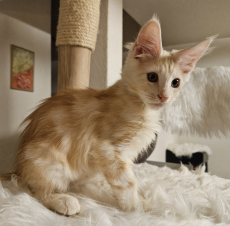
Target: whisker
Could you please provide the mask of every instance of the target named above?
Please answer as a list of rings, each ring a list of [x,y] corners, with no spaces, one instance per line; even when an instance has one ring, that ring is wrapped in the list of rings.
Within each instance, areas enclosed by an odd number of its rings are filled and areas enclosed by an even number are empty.
[[[143,93],[149,98],[154,98],[154,94],[148,92],[142,91],[140,92]]]

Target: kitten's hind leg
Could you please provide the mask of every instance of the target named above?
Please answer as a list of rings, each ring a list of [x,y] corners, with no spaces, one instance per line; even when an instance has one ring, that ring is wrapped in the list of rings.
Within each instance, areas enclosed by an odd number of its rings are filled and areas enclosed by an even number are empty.
[[[80,212],[80,206],[79,202],[77,198],[69,194],[59,193],[54,193],[49,195],[48,195],[45,200],[41,201],[46,207],[59,213],[65,215],[72,215],[76,214]]]
[[[43,204],[48,208],[61,214],[68,215],[72,215],[80,212],[80,205],[78,200],[75,196],[68,194],[68,186],[69,182],[66,176],[65,169],[61,163],[57,161],[53,161],[42,158],[38,158],[34,160],[32,159],[27,160],[21,166],[20,170],[17,174],[19,175],[22,187],[27,187],[29,190],[31,195]]]

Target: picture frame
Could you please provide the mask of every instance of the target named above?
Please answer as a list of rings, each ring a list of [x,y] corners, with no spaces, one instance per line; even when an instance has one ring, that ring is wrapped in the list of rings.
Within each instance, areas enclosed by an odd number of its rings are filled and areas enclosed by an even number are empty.
[[[35,56],[34,52],[31,51],[11,44],[11,86],[10,84],[11,89],[15,89],[20,90],[32,92],[34,91],[34,60]]]

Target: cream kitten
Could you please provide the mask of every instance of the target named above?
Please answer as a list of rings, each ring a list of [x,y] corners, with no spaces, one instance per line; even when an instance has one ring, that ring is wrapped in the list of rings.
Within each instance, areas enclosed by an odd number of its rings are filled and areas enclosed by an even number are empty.
[[[70,185],[75,184],[84,185],[96,174],[103,174],[109,183],[118,202],[120,209],[124,211],[133,211],[141,204],[146,211],[150,208],[147,201],[139,195],[136,180],[132,169],[133,161],[141,151],[147,147],[160,129],[159,121],[161,109],[175,100],[184,84],[189,80],[190,73],[194,68],[196,63],[205,52],[214,38],[209,38],[190,48],[178,51],[166,52],[162,47],[160,23],[154,16],[140,31],[134,44],[129,45],[130,50],[122,74],[122,78],[112,86],[105,90],[100,91],[91,89],[81,90],[68,90],[48,99],[43,103],[24,121],[28,123],[22,134],[16,161],[15,173],[20,179],[21,183],[28,188],[33,196],[50,209],[62,214],[72,215],[80,212],[80,206],[77,198],[68,194]]]

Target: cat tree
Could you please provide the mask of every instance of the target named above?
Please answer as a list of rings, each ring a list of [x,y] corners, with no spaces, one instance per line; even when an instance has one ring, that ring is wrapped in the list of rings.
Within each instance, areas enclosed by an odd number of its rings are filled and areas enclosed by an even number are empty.
[[[58,47],[58,91],[68,88],[83,88],[89,86],[90,66],[91,53],[95,47],[98,27],[99,21],[99,16],[100,0],[60,0],[60,5],[56,44]]]

